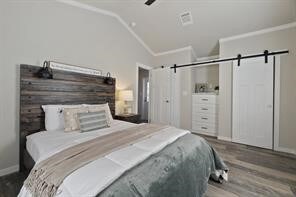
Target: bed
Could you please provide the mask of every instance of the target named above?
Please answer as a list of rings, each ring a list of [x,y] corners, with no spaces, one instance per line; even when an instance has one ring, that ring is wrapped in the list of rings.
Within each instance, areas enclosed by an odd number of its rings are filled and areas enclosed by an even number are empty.
[[[112,151],[107,154],[84,165],[65,177],[53,196],[112,196],[116,197],[135,196],[202,196],[207,188],[207,181],[211,177],[219,182],[227,177],[227,167],[215,151],[204,139],[185,130],[165,126],[149,136]],[[63,104],[74,104],[81,103],[96,104],[109,102],[112,115],[114,114],[115,83],[106,88],[102,80],[89,76],[79,76],[77,81],[77,75],[69,72],[55,73],[55,77],[64,76],[60,79],[56,78],[51,81],[42,81],[33,74],[38,71],[38,67],[23,65],[21,69],[21,137],[20,141],[21,169],[30,171],[33,165],[37,166],[44,161],[49,159],[68,149],[87,143],[95,139],[100,139],[104,137],[136,128],[147,127],[147,124],[137,125],[117,120],[112,120],[110,127],[85,133],[75,132],[66,133],[62,131],[44,131],[44,115],[39,105],[45,104],[49,101],[58,103],[64,100]],[[81,86],[98,85],[90,90],[84,89],[87,93],[104,95],[104,100],[94,101],[92,96],[84,98],[85,92],[69,99],[65,99],[65,89],[72,93],[78,90],[72,86],[80,86],[79,91],[81,91]],[[19,197],[32,196],[31,192],[24,185],[20,192]],[[63,89],[57,92],[56,83],[64,83]],[[34,88],[27,89],[22,86],[23,82],[27,82],[26,86],[35,84]],[[52,101],[46,97],[50,95],[56,95]],[[34,98],[27,95],[39,95],[39,99]],[[47,91],[44,90],[44,83],[47,83]],[[30,117],[36,117],[33,121]],[[49,83],[53,87],[48,87]]]

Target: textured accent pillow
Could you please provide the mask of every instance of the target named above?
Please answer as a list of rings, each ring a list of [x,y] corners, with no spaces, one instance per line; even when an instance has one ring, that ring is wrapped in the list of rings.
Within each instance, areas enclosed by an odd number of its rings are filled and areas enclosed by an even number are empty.
[[[108,126],[110,126],[112,121],[113,121],[113,118],[111,113],[110,108],[108,103],[103,104],[91,105],[83,104],[83,106],[87,107],[89,112],[97,112],[103,110],[105,110],[106,114],[107,122],[108,122]]]
[[[109,127],[107,121],[106,114],[105,110],[100,110],[102,111],[83,113],[78,113],[78,116],[79,124],[81,132],[85,132],[97,130],[104,128]]]
[[[46,131],[64,131],[64,122],[63,109],[66,108],[75,108],[83,106],[81,105],[42,105],[42,108],[45,113],[45,127]]]
[[[64,108],[63,112],[64,116],[65,128],[65,132],[67,132],[76,131],[80,129],[79,124],[78,117],[78,113],[86,113],[88,112],[88,108],[81,106],[82,107],[74,108]]]

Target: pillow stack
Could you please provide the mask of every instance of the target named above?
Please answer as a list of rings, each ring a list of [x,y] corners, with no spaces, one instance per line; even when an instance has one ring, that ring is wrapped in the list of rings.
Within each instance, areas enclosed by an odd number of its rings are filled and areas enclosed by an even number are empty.
[[[46,105],[42,106],[45,113],[45,127],[47,131],[63,131],[68,132],[77,131],[84,132],[96,130],[108,127],[110,127],[111,123],[113,120],[108,103],[104,104],[96,105],[85,105],[87,104],[79,105]]]

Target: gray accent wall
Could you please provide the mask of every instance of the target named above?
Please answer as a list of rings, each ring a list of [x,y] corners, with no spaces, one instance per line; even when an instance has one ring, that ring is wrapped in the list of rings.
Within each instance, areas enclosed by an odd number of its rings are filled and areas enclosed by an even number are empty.
[[[104,74],[109,71],[117,80],[117,89],[135,89],[136,79],[136,62],[141,62],[146,65],[152,65],[152,56],[148,52],[116,18],[97,13],[53,1],[11,1],[5,0],[0,2],[1,15],[0,20],[1,25],[0,30],[0,58],[0,124],[0,170],[9,170],[14,169],[18,166],[19,138],[19,64],[23,63],[41,66],[44,60],[52,60],[99,69],[103,70]]]
[[[251,36],[228,41],[220,43],[220,57],[228,57],[235,56],[240,53],[243,54],[250,54],[261,53],[266,49],[271,51],[278,50],[289,49],[291,54],[281,57],[280,80],[280,120],[279,125],[280,129],[279,136],[279,146],[285,150],[296,151],[296,145],[295,141],[296,137],[296,88],[295,89],[296,81],[296,27],[275,31],[258,35]],[[219,94],[219,136],[226,138],[231,138],[232,132],[232,121],[231,123],[232,116],[231,112],[232,108],[232,63],[225,63],[220,64],[219,75],[220,90]]]

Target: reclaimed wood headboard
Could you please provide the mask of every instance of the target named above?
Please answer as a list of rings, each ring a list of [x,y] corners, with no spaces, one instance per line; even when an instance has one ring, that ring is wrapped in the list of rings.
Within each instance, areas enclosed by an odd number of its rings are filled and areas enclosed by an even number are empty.
[[[20,168],[22,171],[27,170],[32,167],[31,158],[26,149],[26,136],[37,132],[45,130],[44,120],[45,118],[44,113],[41,107],[42,105],[55,104],[102,104],[108,102],[113,117],[115,114],[115,79],[111,79],[114,81],[112,85],[105,84],[104,81],[105,77],[58,70],[53,70],[53,79],[43,79],[38,77],[37,73],[42,67],[27,65],[21,65],[20,68]]]

